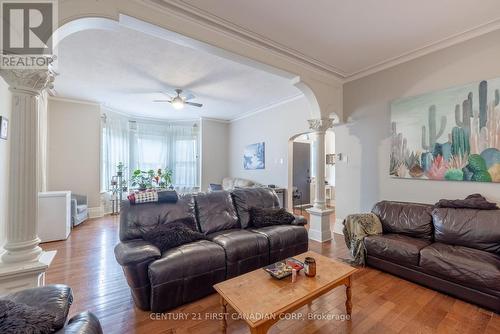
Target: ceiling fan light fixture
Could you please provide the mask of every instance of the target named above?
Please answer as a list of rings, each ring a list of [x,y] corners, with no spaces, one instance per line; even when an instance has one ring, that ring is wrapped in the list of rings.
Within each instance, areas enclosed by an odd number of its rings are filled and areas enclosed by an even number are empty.
[[[184,102],[182,98],[177,96],[178,97],[173,98],[172,102],[171,103],[174,108],[178,110],[182,109],[184,106]]]

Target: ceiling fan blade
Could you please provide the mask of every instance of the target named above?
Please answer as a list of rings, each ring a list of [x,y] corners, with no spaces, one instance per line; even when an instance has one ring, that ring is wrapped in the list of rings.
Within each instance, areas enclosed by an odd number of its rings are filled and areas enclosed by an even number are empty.
[[[197,107],[202,107],[203,105],[203,104],[191,102],[185,102],[185,104]]]
[[[171,100],[153,100],[153,102],[166,102],[171,103]]]
[[[171,101],[173,98],[174,97],[170,94],[164,91],[162,91],[158,93],[165,95],[169,98],[170,98]]]
[[[190,93],[186,93],[188,94],[185,94],[184,98],[183,96],[184,101],[188,101],[196,98],[194,94]]]

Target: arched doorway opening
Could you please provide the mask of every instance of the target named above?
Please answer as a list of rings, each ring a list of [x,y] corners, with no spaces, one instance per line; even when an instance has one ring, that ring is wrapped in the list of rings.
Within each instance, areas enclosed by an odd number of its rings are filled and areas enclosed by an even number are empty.
[[[305,132],[290,137],[288,144],[288,178],[287,201],[289,210],[301,214],[304,210],[313,206],[315,190],[317,180],[315,164],[320,160],[317,156],[317,143],[314,132]],[[333,129],[328,129],[325,135],[325,166],[324,170],[325,194],[326,208],[331,209],[335,208],[335,160],[336,155],[335,150],[335,134]]]

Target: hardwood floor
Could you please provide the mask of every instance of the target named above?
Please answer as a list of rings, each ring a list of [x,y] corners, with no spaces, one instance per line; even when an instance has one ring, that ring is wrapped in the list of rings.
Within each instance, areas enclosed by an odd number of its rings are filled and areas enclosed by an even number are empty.
[[[148,334],[163,333],[220,333],[220,323],[218,319],[210,319],[220,312],[219,299],[216,294],[183,306],[163,315],[164,320],[151,320],[161,316],[138,310],[134,305],[121,269],[114,259],[113,247],[118,241],[118,216],[108,216],[104,218],[88,221],[74,229],[68,241],[48,243],[41,245],[46,250],[58,250],[56,257],[46,275],[47,284],[63,283],[73,288],[74,300],[69,316],[88,309],[99,317],[105,333],[144,333]],[[354,275],[352,288],[353,314],[352,321],[316,319],[312,320],[292,320],[280,321],[271,328],[269,333],[472,333],[500,333],[500,316],[492,312],[398,278],[371,268],[363,268]],[[345,289],[340,287],[297,311],[305,318],[310,314],[327,317],[344,315]],[[310,242],[310,249],[333,258],[345,258],[349,256],[342,237],[337,234],[331,242],[322,244],[315,242]],[[250,333],[243,320],[233,320],[230,315],[228,322],[228,333]]]

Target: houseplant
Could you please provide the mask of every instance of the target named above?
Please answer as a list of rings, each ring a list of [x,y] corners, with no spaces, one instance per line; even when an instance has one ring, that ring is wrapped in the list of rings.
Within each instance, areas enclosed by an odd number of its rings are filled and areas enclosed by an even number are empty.
[[[152,188],[152,179],[148,172],[140,170],[141,169],[135,169],[132,175],[131,181],[132,187],[136,187],[140,190],[145,190],[151,188]]]
[[[140,190],[144,190],[154,188],[172,188],[172,180],[173,172],[167,168],[163,169],[143,171],[137,168],[133,173],[131,180],[131,185],[138,188]]]
[[[125,164],[123,162],[119,162],[116,167],[117,169],[117,176],[123,176],[124,172],[126,168]]]

